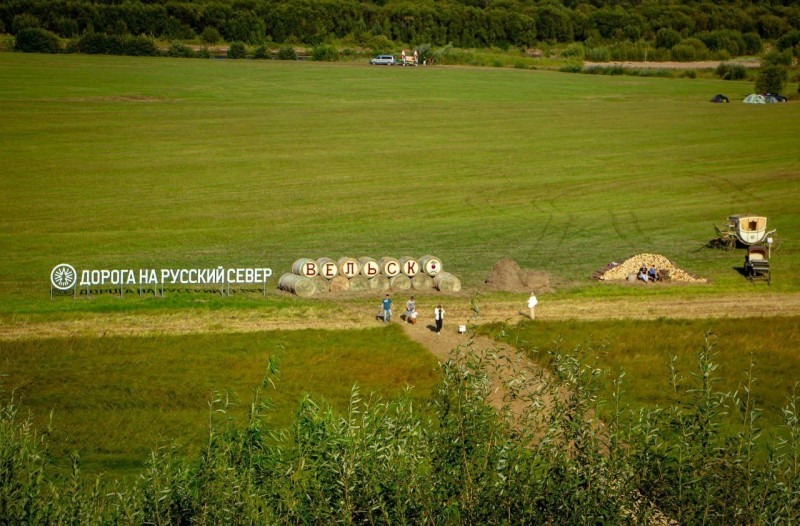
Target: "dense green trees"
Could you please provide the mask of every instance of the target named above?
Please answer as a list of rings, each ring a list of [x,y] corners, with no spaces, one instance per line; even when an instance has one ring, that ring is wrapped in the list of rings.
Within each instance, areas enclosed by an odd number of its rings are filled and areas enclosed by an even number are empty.
[[[611,2],[589,1],[507,0],[496,2],[469,0],[402,0],[362,2],[355,0],[127,0],[123,2],[100,0],[7,0],[0,5],[0,25],[15,34],[27,28],[41,28],[67,39],[93,32],[114,35],[144,35],[171,40],[201,37],[210,44],[218,34],[223,40],[259,44],[266,42],[300,42],[316,47],[328,40],[349,38],[362,45],[370,45],[381,39],[415,45],[426,43],[436,46],[451,45],[462,48],[511,45],[527,48],[539,42],[612,42],[645,40],[669,50],[688,37],[700,38],[711,51],[725,50],[730,55],[758,52],[762,39],[797,47],[796,38],[787,36],[800,32],[800,5],[794,2],[723,2],[685,0],[679,3],[645,2],[622,0]]]

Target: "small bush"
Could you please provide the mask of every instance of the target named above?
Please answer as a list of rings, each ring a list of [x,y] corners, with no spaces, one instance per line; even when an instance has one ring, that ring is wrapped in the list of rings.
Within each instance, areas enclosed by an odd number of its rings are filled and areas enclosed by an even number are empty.
[[[228,49],[226,56],[230,59],[242,59],[246,58],[246,48],[244,42],[236,41],[231,43]]]
[[[718,77],[724,80],[741,80],[747,77],[747,73],[746,68],[740,65],[725,63],[720,63],[718,67],[716,68],[715,73]]]
[[[763,93],[781,93],[788,79],[788,72],[787,68],[781,65],[768,65],[761,68],[757,75],[755,83],[755,91]]]
[[[267,48],[265,45],[260,45],[254,50],[253,54],[253,58],[262,60],[271,58],[271,57]]]
[[[606,47],[597,47],[588,49],[585,54],[585,59],[589,61],[596,62],[607,62],[611,60],[610,50]]]
[[[172,43],[169,47],[167,52],[167,56],[171,57],[184,58],[195,58],[196,55],[193,49],[186,45],[179,43]]]
[[[585,48],[580,42],[576,42],[569,45],[562,51],[561,56],[565,58],[575,58],[581,60],[583,60],[585,56]]]
[[[793,61],[793,56],[792,49],[786,49],[780,52],[776,50],[771,51],[764,56],[762,60],[762,65],[785,66],[791,66]]]
[[[15,49],[19,51],[33,53],[57,53],[61,51],[61,44],[59,38],[54,34],[41,28],[25,28],[16,34]]]
[[[680,77],[684,78],[695,79],[697,78],[697,73],[696,71],[692,69],[693,70],[685,70],[681,72]]]
[[[572,73],[583,73],[583,65],[576,63],[570,63],[559,68],[559,72]]]
[[[282,46],[278,51],[277,56],[278,60],[297,60],[297,54],[293,46]]]
[[[129,36],[124,39],[123,46],[125,55],[134,56],[159,56],[160,53],[153,39],[145,36]]]
[[[17,35],[22,31],[26,29],[41,28],[41,25],[39,19],[30,13],[23,13],[14,16],[11,27],[14,34]]]
[[[662,28],[657,31],[656,36],[655,44],[657,48],[670,49],[681,42],[682,38],[679,32],[670,28]]]
[[[693,61],[697,59],[697,54],[695,48],[689,45],[683,44],[678,44],[672,48],[672,56],[674,60],[682,62],[688,62]]]
[[[201,35],[201,39],[205,44],[212,45],[217,43],[221,40],[221,36],[219,32],[216,28],[208,26],[204,29]]]
[[[329,45],[320,45],[312,48],[312,60],[317,61],[321,61],[334,62],[339,60],[339,54],[338,50],[334,47]]]
[[[196,57],[199,58],[212,58],[212,57],[211,53],[207,47],[203,47],[196,52]]]

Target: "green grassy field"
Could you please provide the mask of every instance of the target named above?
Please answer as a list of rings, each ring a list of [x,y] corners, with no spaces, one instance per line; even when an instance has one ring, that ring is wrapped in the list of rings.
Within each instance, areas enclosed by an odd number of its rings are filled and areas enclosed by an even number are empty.
[[[701,248],[729,214],[751,212],[768,216],[784,242],[772,262],[775,292],[800,290],[800,257],[791,238],[800,228],[796,203],[800,157],[796,139],[800,126],[800,104],[753,106],[737,102],[752,89],[751,84],[705,80],[611,77],[500,69],[438,68],[382,68],[340,64],[152,59],[87,56],[42,56],[0,53],[0,108],[4,123],[0,143],[0,186],[5,203],[0,215],[0,308],[7,314],[50,310],[48,275],[55,264],[68,261],[78,268],[205,268],[218,265],[266,265],[280,275],[299,257],[436,255],[470,287],[482,282],[494,262],[509,255],[525,267],[547,271],[561,283],[592,294],[591,271],[642,251],[664,254],[682,268],[714,280],[712,291],[753,290],[734,268],[741,265],[741,255]],[[736,101],[726,106],[707,103],[719,91]],[[600,295],[616,295],[616,288],[603,287]]]
[[[611,382],[621,372],[625,372],[623,383],[624,400],[632,407],[664,408],[672,404],[677,396],[686,394],[692,385],[692,376],[698,373],[696,355],[705,345],[705,335],[709,333],[709,341],[712,346],[713,360],[718,366],[714,373],[717,382],[714,388],[724,393],[738,392],[742,397],[752,359],[754,380],[752,391],[756,404],[763,412],[762,427],[774,433],[784,421],[782,411],[800,378],[800,325],[797,318],[787,318],[681,320],[638,320],[587,322],[580,321],[523,323],[514,327],[493,327],[489,332],[514,345],[540,363],[548,363],[550,352],[557,348],[562,352],[582,348],[586,360],[606,371],[608,391],[603,394],[610,400]],[[676,369],[681,379],[681,389],[675,394],[670,385],[670,367],[674,356]],[[733,426],[737,421],[732,413],[727,421]]]
[[[379,68],[355,64],[0,54],[0,247],[0,321],[72,320],[86,312],[146,311],[151,314],[246,308],[303,320],[307,305],[342,308],[334,298],[303,300],[274,292],[221,298],[210,294],[168,294],[166,298],[103,296],[49,301],[50,269],[63,261],[84,269],[190,268],[268,266],[279,276],[299,257],[436,255],[464,281],[466,293],[479,287],[497,260],[511,256],[522,266],[548,272],[560,295],[577,300],[630,295],[777,294],[800,291],[800,253],[792,238],[800,229],[797,199],[800,182],[800,104],[750,106],[737,102],[753,89],[749,82],[600,76],[494,68]],[[222,336],[111,338],[0,342],[0,372],[9,374],[3,385],[19,388],[41,424],[52,408],[61,452],[83,445],[91,467],[131,472],[154,443],[163,438],[195,444],[202,438],[211,391],[232,392],[245,404],[263,376],[266,356],[283,347],[285,386],[279,421],[286,422],[300,393],[309,391],[339,403],[354,382],[392,397],[413,377],[421,397],[433,381],[432,359],[397,333],[332,331]],[[728,215],[749,212],[768,216],[783,243],[771,260],[773,286],[751,286],[739,273],[743,254],[702,248]],[[646,288],[598,285],[588,278],[595,269],[644,251],[666,255],[682,268],[711,280],[706,286]],[[795,382],[797,371],[779,365],[796,359],[796,337],[791,334],[764,384]],[[762,328],[786,333],[788,320],[768,319]],[[726,106],[707,103],[715,93],[726,93],[734,102]],[[702,328],[657,327],[701,338]],[[694,350],[696,341],[671,341],[680,353]],[[598,329],[579,325],[580,339]],[[328,355],[314,345],[331,340]],[[750,331],[746,323],[736,334],[743,339]]]
[[[358,385],[364,398],[374,394],[388,399],[398,396],[411,386],[411,399],[425,398],[439,375],[436,361],[425,349],[407,340],[397,326],[390,329],[338,332],[305,330],[234,335],[211,335],[122,338],[81,338],[0,343],[0,388],[5,402],[13,389],[22,405],[32,412],[39,430],[52,426],[51,442],[56,465],[65,466],[70,452],[77,450],[87,471],[107,471],[113,476],[137,473],[153,448],[175,442],[182,456],[193,459],[207,437],[210,416],[219,421],[229,417],[242,426],[256,391],[266,378],[269,357],[277,360],[280,375],[274,389],[267,385],[261,388],[260,399],[271,401],[270,423],[276,430],[288,428],[304,394],[339,411],[346,410],[352,386]],[[212,411],[208,403],[219,398]]]

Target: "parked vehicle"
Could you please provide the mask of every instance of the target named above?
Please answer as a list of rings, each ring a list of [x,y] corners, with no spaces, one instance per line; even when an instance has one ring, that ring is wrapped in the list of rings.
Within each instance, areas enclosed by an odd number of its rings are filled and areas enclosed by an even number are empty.
[[[375,65],[396,65],[396,60],[393,55],[378,55],[370,60],[370,64]]]

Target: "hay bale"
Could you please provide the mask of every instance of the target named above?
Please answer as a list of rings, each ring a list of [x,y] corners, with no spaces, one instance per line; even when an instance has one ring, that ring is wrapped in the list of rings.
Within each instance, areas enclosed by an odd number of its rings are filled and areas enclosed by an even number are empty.
[[[419,264],[416,259],[410,256],[404,256],[399,259],[399,263],[401,268],[401,272],[406,275],[410,277],[417,275],[420,269]]]
[[[388,279],[389,283],[392,290],[411,290],[411,279],[404,274],[398,274],[389,278]]]
[[[433,277],[433,283],[435,288],[441,291],[452,292],[458,292],[461,288],[461,281],[455,276],[448,272],[441,272]]]
[[[358,261],[361,266],[361,273],[368,278],[374,277],[380,274],[380,270],[379,266],[377,262],[374,258],[365,256],[358,258]]]
[[[333,259],[326,257],[320,257],[316,261],[318,268],[317,274],[327,279],[331,279],[338,275],[339,270],[337,263]]]
[[[318,269],[316,261],[312,259],[306,258],[302,258],[295,261],[292,266],[292,273],[310,278],[316,275]]]
[[[383,275],[379,275],[368,279],[369,287],[371,291],[385,292],[390,290],[390,285],[389,278]]]
[[[338,275],[330,280],[330,292],[334,293],[339,292],[345,292],[349,290],[350,286],[350,280],[344,276]]]
[[[433,287],[433,278],[427,274],[421,272],[410,278],[412,288],[416,290],[431,290]]]
[[[435,276],[442,271],[443,267],[440,259],[434,256],[430,255],[426,255],[419,259],[419,264],[421,271],[431,276]]]
[[[286,273],[279,278],[278,289],[290,292],[302,297],[308,297],[313,296],[316,291],[315,283],[311,279],[301,275],[292,273]]]
[[[317,292],[330,292],[330,281],[321,275],[317,275],[310,279],[313,282]]]
[[[378,260],[378,264],[380,272],[386,276],[390,278],[395,276],[400,273],[400,264],[398,259],[391,257],[383,257]]]
[[[350,284],[348,288],[352,291],[358,292],[370,290],[369,280],[365,276],[361,275],[356,275],[349,279]]]
[[[339,274],[340,274],[348,278],[351,278],[361,273],[361,267],[356,259],[349,257],[342,257],[338,259],[337,263],[339,270]]]

